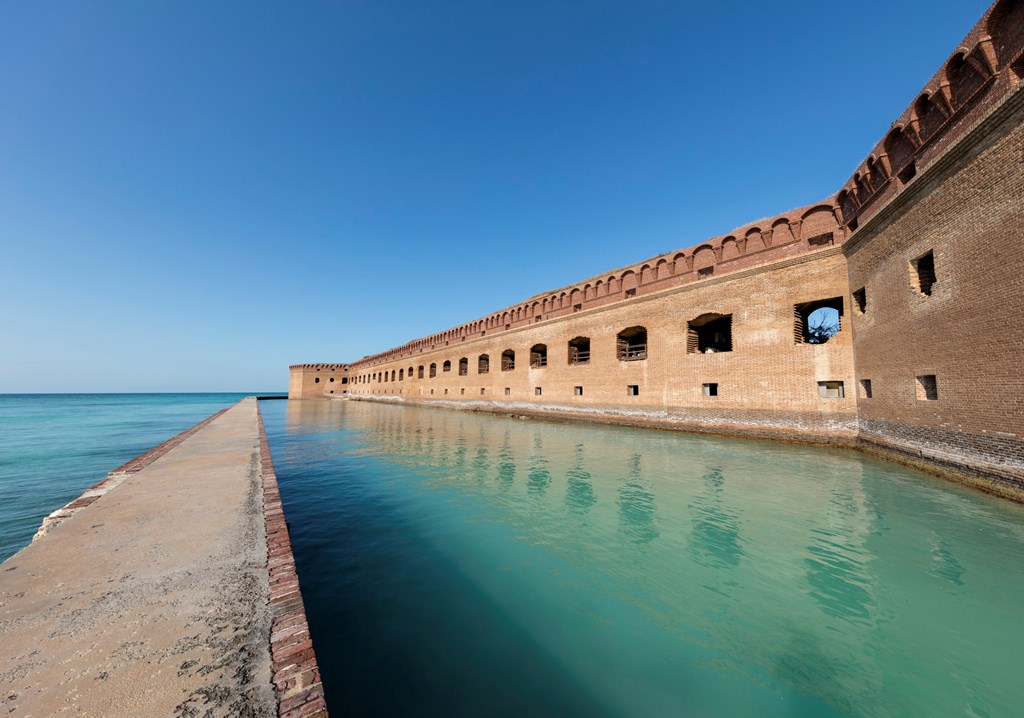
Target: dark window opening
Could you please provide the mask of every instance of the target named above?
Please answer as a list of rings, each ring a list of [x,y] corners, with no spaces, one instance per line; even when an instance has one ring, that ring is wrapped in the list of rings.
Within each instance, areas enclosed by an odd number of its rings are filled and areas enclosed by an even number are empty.
[[[848,223],[848,226],[851,232],[856,230],[858,228],[859,222],[857,217],[853,217]]]
[[[504,391],[504,392],[506,396],[510,396],[511,392],[511,389],[508,387],[506,387]]]
[[[460,390],[460,394],[463,395],[465,394],[465,388],[461,388]]]
[[[588,364],[590,361],[590,341],[589,337],[576,337],[568,341],[568,363],[571,365]]]
[[[464,357],[459,360],[458,376],[468,376],[468,358]]]
[[[535,344],[530,351],[530,364],[531,368],[541,368],[547,366],[547,348],[545,344]]]
[[[648,355],[647,342],[647,331],[645,327],[635,326],[623,330],[617,334],[617,356],[620,361],[631,361],[646,360]]]
[[[541,396],[542,394],[542,388],[540,387],[535,387],[535,395],[537,396]]]
[[[396,382],[396,372],[395,370],[391,370],[390,377],[390,381],[394,382],[395,380]]]
[[[583,394],[583,386],[574,386],[574,396],[582,396]]]
[[[933,287],[937,280],[936,276],[933,251],[930,251],[911,262],[911,281],[914,288],[923,295],[931,296]]]
[[[444,394],[447,395],[449,390],[446,387],[444,390]]]
[[[714,272],[714,266],[709,267],[701,268],[697,270],[697,275],[698,279],[702,279],[707,278],[713,276]]]
[[[732,352],[732,315],[725,315],[711,313],[700,316],[688,322],[687,329],[687,353],[705,353]]]
[[[916,377],[917,383],[917,399],[931,401],[937,400],[937,386],[936,375],[922,375]]]
[[[449,360],[445,360],[442,366],[442,371],[445,372],[450,372],[452,367],[451,361]]]
[[[844,382],[840,381],[817,381],[819,398],[840,399],[845,397],[844,386]]]
[[[489,355],[485,354],[479,356],[478,361],[478,374],[485,374],[489,373]]]
[[[703,383],[703,393],[705,397],[716,397],[719,395],[718,390],[718,383]]]
[[[399,376],[398,374],[399,381],[404,381],[405,374],[405,370],[400,368],[399,372]]]
[[[424,377],[424,365],[419,365],[417,371],[417,378],[419,379],[423,379]]]
[[[916,174],[916,162],[911,161],[896,175],[902,184],[907,184]]]
[[[639,392],[639,385],[627,385],[627,396],[638,396]]]
[[[866,289],[862,287],[862,288],[853,292],[852,294],[858,313],[863,314],[865,313],[867,304],[866,295]]]
[[[1024,79],[1024,53],[1011,65],[1011,69],[1017,78]]]
[[[329,380],[330,383],[334,383],[335,382],[335,378],[334,377],[330,377]]]
[[[816,247],[830,246],[834,244],[833,232],[828,232],[808,238],[808,242],[809,246]]]
[[[320,383],[320,378],[315,376],[314,383]]]
[[[872,384],[870,379],[863,379],[859,381],[860,389],[860,397],[863,398],[868,399],[872,398]]]
[[[624,295],[626,298],[635,297],[636,295],[636,289],[629,289],[625,290]]]
[[[575,304],[573,307],[573,311],[574,313],[582,311],[583,305],[581,304]]]
[[[481,388],[480,390],[480,394],[483,395],[485,394],[485,388]]]
[[[795,344],[825,344],[841,330],[841,318],[843,314],[843,302],[841,296],[828,299],[794,305],[794,312]]]
[[[515,366],[515,354],[514,350],[508,349],[503,352],[501,356],[501,371],[507,371],[514,370]]]
[[[429,367],[429,378],[435,378],[437,374],[437,367],[436,363],[431,363]]]

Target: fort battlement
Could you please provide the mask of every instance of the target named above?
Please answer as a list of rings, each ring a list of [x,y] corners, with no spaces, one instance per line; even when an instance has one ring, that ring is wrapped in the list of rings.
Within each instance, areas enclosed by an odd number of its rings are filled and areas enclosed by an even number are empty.
[[[929,166],[959,140],[1024,77],[1024,4],[1014,0],[1003,0],[990,7],[919,93],[917,97],[893,123],[892,128],[876,145],[836,196],[845,226],[852,231],[873,215],[921,171]]]
[[[529,299],[459,326],[347,364],[304,364],[291,367],[291,398],[345,397],[565,416],[693,430],[866,446],[1007,494],[1024,489],[1024,403],[1020,399],[1024,258],[1015,248],[1024,216],[1024,0],[1001,0],[988,10],[836,196],[815,204],[752,223],[689,248],[654,257]],[[815,332],[812,318],[829,311],[836,321],[827,336]]]

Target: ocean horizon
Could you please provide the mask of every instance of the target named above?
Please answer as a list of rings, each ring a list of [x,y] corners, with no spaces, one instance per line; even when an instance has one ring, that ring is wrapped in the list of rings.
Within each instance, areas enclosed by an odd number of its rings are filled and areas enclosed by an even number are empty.
[[[61,392],[57,393],[0,393],[0,562],[28,545],[45,516],[76,498],[85,490],[101,480],[113,469],[246,396],[284,396],[286,392]]]

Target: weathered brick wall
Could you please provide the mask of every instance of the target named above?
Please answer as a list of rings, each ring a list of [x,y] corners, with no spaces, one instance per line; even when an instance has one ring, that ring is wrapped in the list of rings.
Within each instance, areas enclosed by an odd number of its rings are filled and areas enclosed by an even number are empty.
[[[348,364],[302,364],[290,366],[289,389],[289,396],[293,398],[329,398],[333,396],[345,396],[348,390],[349,377]]]
[[[710,430],[747,431],[759,434],[813,435],[819,438],[853,436],[856,428],[852,357],[845,261],[838,248],[827,248],[764,266],[672,289],[471,340],[354,369],[350,396],[483,406],[500,406],[656,420]],[[798,343],[793,312],[797,304],[838,297],[844,306],[843,329],[825,345]],[[695,353],[688,342],[688,322],[710,313],[732,316],[732,351]],[[647,358],[625,362],[617,356],[616,334],[634,325],[647,328]],[[569,341],[582,336],[590,339],[590,363],[570,364]],[[819,398],[818,381],[843,381],[847,398]],[[531,349],[540,344],[546,345],[546,366],[531,368]],[[515,369],[502,371],[502,353],[510,349],[515,352]],[[705,396],[704,384],[718,384],[718,397]],[[480,373],[480,355],[488,355],[488,372]],[[461,359],[466,358],[466,374],[460,375]],[[637,395],[628,395],[628,386],[636,386]],[[430,378],[430,364],[436,367],[436,377]]]
[[[1024,352],[1024,259],[1019,242],[1024,219],[1024,92],[1018,89],[963,142],[911,182],[895,200],[853,235],[844,249],[849,259],[850,289],[865,288],[866,311],[853,313],[854,347],[858,378],[871,380],[872,398],[858,398],[863,437],[954,464],[961,464],[1024,485],[1024,398],[1021,394]],[[929,296],[921,292],[912,261],[932,251],[935,280]],[[935,400],[919,395],[918,376],[935,377]]]

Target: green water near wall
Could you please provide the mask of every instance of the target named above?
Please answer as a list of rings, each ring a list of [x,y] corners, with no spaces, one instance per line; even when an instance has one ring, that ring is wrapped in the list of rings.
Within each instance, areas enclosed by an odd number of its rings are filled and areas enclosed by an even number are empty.
[[[1024,611],[1024,509],[853,452],[708,438],[663,432],[539,422],[447,411],[354,402],[262,402],[329,703],[342,714],[446,715],[771,716],[1018,716],[1024,703]]]

